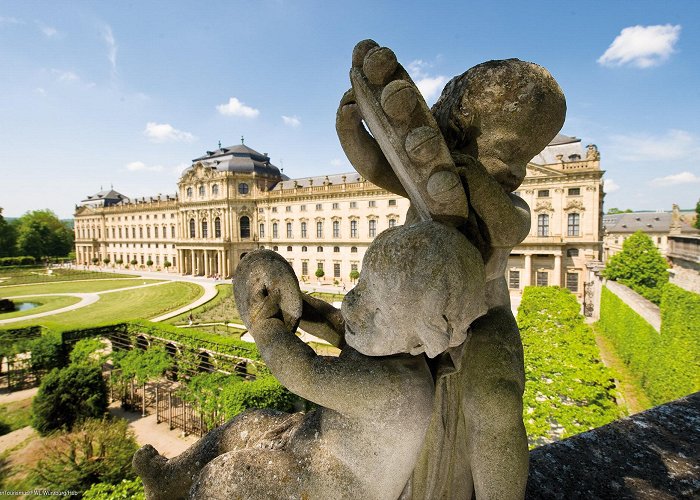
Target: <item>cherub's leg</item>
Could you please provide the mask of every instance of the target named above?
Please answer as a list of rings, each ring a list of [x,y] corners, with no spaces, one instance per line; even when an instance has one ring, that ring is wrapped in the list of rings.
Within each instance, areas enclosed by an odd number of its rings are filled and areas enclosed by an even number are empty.
[[[470,465],[477,499],[520,499],[524,497],[528,471],[528,454],[527,439],[522,418],[522,397],[524,385],[523,351],[518,329],[510,309],[505,307],[491,309],[488,314],[472,324],[472,335],[467,342],[463,367],[465,379],[463,405],[469,444]]]
[[[262,444],[268,448],[275,448],[277,440],[284,441],[285,432],[302,419],[300,414],[290,414],[268,410],[254,410],[242,413],[226,423],[210,432],[179,456],[169,459],[159,455],[156,449],[150,445],[146,445],[137,451],[133,459],[134,468],[143,481],[148,500],[176,500],[186,498],[187,493],[203,467],[218,456],[231,451]]]
[[[246,449],[229,452],[219,456],[204,467],[191,489],[189,498],[196,499],[219,500],[239,499],[254,500],[266,500],[280,498],[314,498],[313,492],[309,493],[307,483],[308,471],[303,470],[303,461],[297,459],[291,452],[284,450]]]
[[[353,91],[349,90],[342,97],[336,116],[336,130],[342,147],[346,155],[353,166],[360,174],[376,185],[401,196],[409,197],[387,160],[384,154],[374,138],[368,133],[362,122],[362,117],[356,103]]]

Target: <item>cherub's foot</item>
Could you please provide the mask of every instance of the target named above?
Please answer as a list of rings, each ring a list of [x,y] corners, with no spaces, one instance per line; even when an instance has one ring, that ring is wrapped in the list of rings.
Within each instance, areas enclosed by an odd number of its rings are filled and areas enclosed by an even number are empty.
[[[188,488],[183,491],[179,491],[180,485],[172,483],[171,474],[167,472],[168,459],[159,454],[157,450],[148,443],[136,451],[132,460],[133,468],[140,477],[144,485],[147,500],[173,500],[184,499],[187,493]]]
[[[386,47],[380,47],[373,40],[364,40],[356,45],[352,57],[353,67],[350,74],[355,99],[364,119],[407,193],[422,220],[437,220],[459,224],[467,220],[468,206],[466,195],[449,150],[431,113],[419,91],[404,68],[399,64],[393,51]]]

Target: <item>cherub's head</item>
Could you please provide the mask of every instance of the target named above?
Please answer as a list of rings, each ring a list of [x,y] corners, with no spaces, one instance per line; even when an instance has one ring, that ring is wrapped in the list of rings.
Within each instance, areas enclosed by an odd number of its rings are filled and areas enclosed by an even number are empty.
[[[525,176],[527,163],[545,147],[563,126],[566,110],[565,97],[556,81],[546,69],[535,64],[514,59],[485,62],[452,79],[445,87],[440,98],[432,110],[450,150],[467,154],[479,159],[492,176],[508,191],[513,191],[520,185]]]
[[[415,355],[424,352],[431,358],[451,347],[460,345],[466,338],[469,325],[486,312],[484,289],[485,278],[482,257],[474,246],[458,231],[436,222],[421,222],[410,226],[400,226],[384,231],[371,244],[363,260],[363,268],[357,286],[346,295],[342,305],[342,311],[346,324],[346,343],[365,355],[380,356],[407,352]]]

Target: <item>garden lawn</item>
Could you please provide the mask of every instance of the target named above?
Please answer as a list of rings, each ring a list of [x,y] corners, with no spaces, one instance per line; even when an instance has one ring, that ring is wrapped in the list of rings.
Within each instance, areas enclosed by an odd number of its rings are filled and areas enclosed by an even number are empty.
[[[20,268],[14,267],[12,268],[0,268],[0,284],[7,285],[13,285],[31,283],[52,282],[78,280],[109,279],[124,277],[130,277],[134,275],[91,271],[82,271],[74,269],[60,268],[51,268],[52,275],[46,274],[46,267],[38,267]]]
[[[166,323],[177,325],[188,323],[190,313],[192,314],[194,322],[199,324],[208,323],[242,323],[233,296],[232,284],[221,284],[216,286],[217,294],[212,300],[190,311],[167,320]]]
[[[163,280],[151,280],[138,278],[132,279],[99,280],[91,281],[81,281],[57,283],[48,283],[31,285],[15,286],[0,286],[0,297],[5,297],[60,293],[90,293],[123,288],[132,287],[148,283],[156,283]]]
[[[34,320],[29,320],[12,324],[12,328],[18,328],[31,325],[38,324],[57,329],[78,328],[110,323],[114,323],[131,320],[152,318],[184,306],[200,297],[204,292],[203,288],[197,284],[186,282],[172,282],[160,285],[104,294],[97,303],[72,311]]]
[[[5,434],[27,426],[31,425],[32,402],[32,398],[28,398],[20,401],[15,401],[0,405],[0,433]]]
[[[18,306],[23,303],[28,302],[39,304],[37,307],[22,311],[16,311],[8,313],[4,313],[0,314],[0,319],[7,319],[31,315],[58,309],[80,302],[80,297],[64,296],[50,296],[48,297],[27,297],[21,300],[17,299],[12,301]]]

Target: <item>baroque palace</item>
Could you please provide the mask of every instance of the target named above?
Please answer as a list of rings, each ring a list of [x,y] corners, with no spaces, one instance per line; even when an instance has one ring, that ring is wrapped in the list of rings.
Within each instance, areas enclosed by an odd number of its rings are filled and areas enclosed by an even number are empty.
[[[181,176],[176,195],[131,199],[113,190],[100,192],[83,200],[75,212],[75,236],[77,262],[84,265],[109,260],[110,265],[166,270],[191,275],[230,277],[243,256],[254,249],[267,248],[278,252],[288,260],[300,279],[309,282],[350,284],[352,271],[360,271],[365,250],[381,231],[403,222],[410,201],[373,185],[356,173],[290,179],[271,163],[267,154],[261,154],[243,144],[220,148],[194,160]],[[587,267],[601,258],[603,186],[599,152],[592,144],[584,151],[580,139],[559,135],[528,164],[526,178],[517,192],[532,208],[531,234],[511,253],[507,279],[511,289],[520,289],[529,285],[564,285],[581,296]]]

